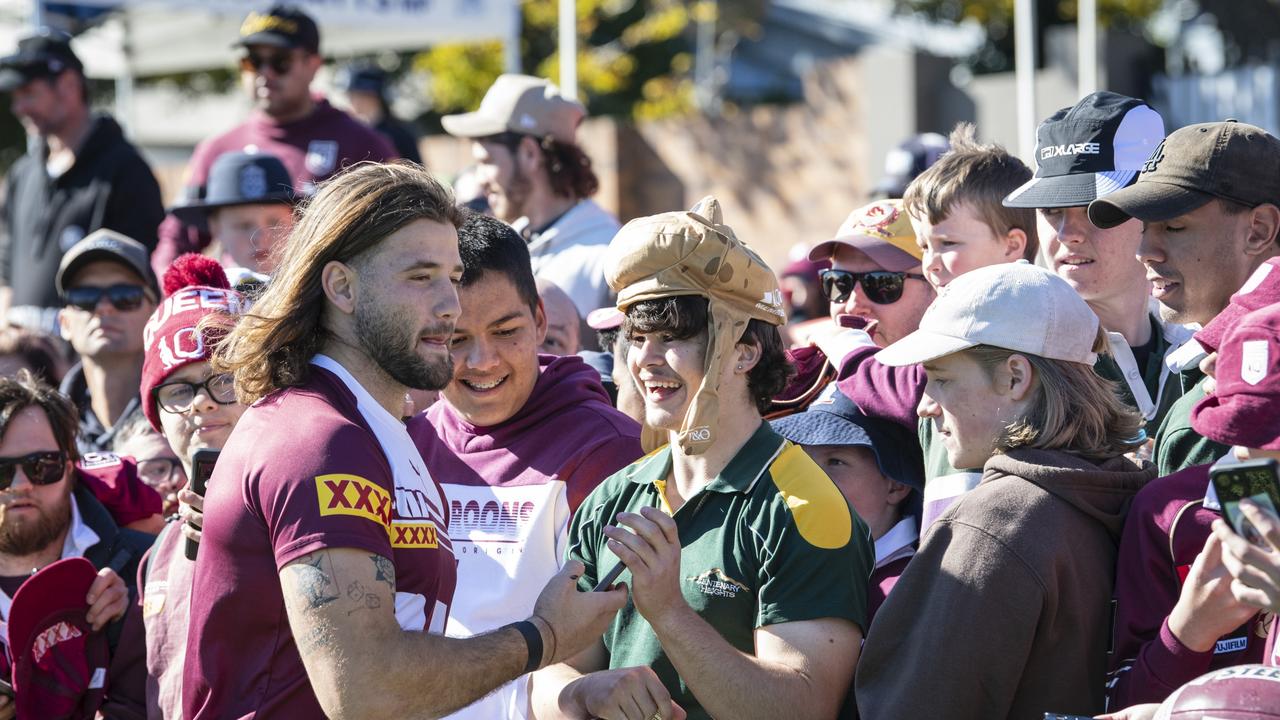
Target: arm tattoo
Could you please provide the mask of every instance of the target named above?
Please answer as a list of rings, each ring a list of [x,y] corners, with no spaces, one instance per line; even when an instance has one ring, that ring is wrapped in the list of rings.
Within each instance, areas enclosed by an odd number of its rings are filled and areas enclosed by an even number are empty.
[[[395,591],[395,568],[393,563],[388,559],[384,557],[376,555],[371,555],[370,558],[374,563],[376,572],[376,580],[387,583],[394,594]]]
[[[381,598],[377,595],[368,591],[359,581],[354,581],[347,586],[347,596],[356,606],[346,614],[350,615],[355,612],[362,609],[376,609],[380,607],[381,603]]]
[[[337,582],[322,566],[324,559],[323,555],[318,554],[290,566],[297,576],[300,587],[305,594],[309,609],[314,610],[322,607],[339,598]]]

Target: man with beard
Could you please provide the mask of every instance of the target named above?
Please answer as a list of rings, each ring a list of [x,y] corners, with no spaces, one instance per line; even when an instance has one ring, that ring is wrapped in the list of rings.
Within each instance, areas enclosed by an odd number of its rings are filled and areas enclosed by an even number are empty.
[[[317,183],[362,160],[381,161],[398,157],[390,142],[378,132],[330,104],[326,99],[313,95],[311,85],[324,60],[320,50],[320,33],[315,21],[297,6],[278,4],[263,12],[252,12],[243,20],[236,45],[243,50],[239,65],[241,81],[255,108],[247,120],[219,135],[204,140],[195,148],[184,175],[183,201],[188,202],[204,198],[214,161],[225,153],[255,150],[272,155],[285,163],[297,194],[310,196]],[[189,223],[171,216],[161,224],[153,264],[160,275],[180,253],[202,251],[211,239],[203,223]]]
[[[578,594],[573,586],[583,566],[570,562],[544,589],[529,618],[467,640],[442,637],[456,581],[456,562],[448,532],[448,505],[400,419],[407,389],[441,389],[452,377],[448,345],[460,308],[455,287],[462,273],[456,229],[458,218],[450,192],[416,166],[362,164],[325,184],[300,217],[272,284],[217,348],[212,371],[233,373],[237,396],[248,407],[229,437],[209,483],[194,578],[183,684],[183,716],[192,720],[229,717],[435,717],[459,709],[518,676],[577,652],[598,636],[625,600],[625,591]]]
[[[443,128],[452,135],[473,140],[472,150],[480,180],[495,216],[515,226],[528,243],[534,275],[554,282],[571,297],[581,317],[599,307],[612,304],[603,274],[604,249],[620,227],[616,219],[589,198],[599,187],[590,159],[576,143],[576,130],[586,111],[582,105],[561,95],[559,88],[544,79],[509,74],[498,77],[475,112],[443,117]]]
[[[92,487],[116,482],[129,466],[114,456],[90,456],[77,466],[76,413],[69,400],[23,370],[15,376],[0,378],[0,589],[0,617],[6,620],[12,599],[23,582],[37,570],[66,557],[86,557],[100,571],[86,599],[90,605],[87,618],[96,631],[106,628],[112,655],[106,704],[99,710],[104,717],[135,716],[141,712],[143,697],[143,649],[137,633],[121,643],[125,623],[115,622],[125,615],[139,559],[150,545],[153,536],[118,527],[105,506],[95,498]]]
[[[1170,134],[1147,160],[1134,184],[1091,202],[1087,213],[1092,224],[1105,229],[1119,226],[1133,217],[1144,223],[1136,254],[1145,267],[1164,320],[1205,326],[1227,306],[1231,298],[1268,259],[1280,254],[1280,176],[1273,170],[1280,162],[1280,140],[1258,127],[1230,120],[1186,126]],[[1199,344],[1190,340],[1169,356],[1171,362],[1193,374],[1186,393],[1171,406],[1155,437],[1155,460],[1161,477],[1194,465],[1213,463],[1229,449],[1198,434],[1190,425],[1191,408],[1206,395],[1196,364],[1206,354]]]

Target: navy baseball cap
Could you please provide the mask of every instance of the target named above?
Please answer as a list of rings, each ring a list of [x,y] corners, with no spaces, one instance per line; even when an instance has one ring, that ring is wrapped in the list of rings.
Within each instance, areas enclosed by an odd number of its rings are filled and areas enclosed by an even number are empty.
[[[1036,171],[1033,178],[1009,194],[1002,202],[1006,207],[1035,208],[1080,207],[1130,185],[1135,181],[1147,160],[1164,139],[1164,124],[1160,114],[1140,100],[1108,91],[1091,93],[1071,107],[1061,109],[1044,121],[1037,130]]]
[[[805,411],[771,421],[774,431],[800,446],[833,445],[864,447],[872,451],[882,474],[922,493],[924,485],[923,457],[915,434],[892,422],[866,416],[849,398],[839,391],[835,383],[831,383]]]
[[[293,204],[298,200],[288,170],[276,156],[264,153],[230,152],[217,157],[210,168],[203,197],[172,207],[169,211],[185,223],[194,224],[202,222],[212,210],[228,206],[271,204]]]
[[[17,52],[0,59],[0,91],[11,91],[37,78],[52,78],[69,69],[83,73],[83,65],[70,47],[71,37],[63,32],[45,29],[38,33],[19,40]]]
[[[878,199],[900,199],[912,181],[937,161],[950,148],[948,139],[937,133],[930,132],[915,135],[905,140],[888,153],[885,160],[884,174],[873,189],[872,196]]]

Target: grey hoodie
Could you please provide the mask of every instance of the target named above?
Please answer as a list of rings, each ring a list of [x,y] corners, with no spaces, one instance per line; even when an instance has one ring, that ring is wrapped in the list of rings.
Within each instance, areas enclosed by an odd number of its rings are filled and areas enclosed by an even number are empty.
[[[1103,710],[1114,571],[1123,519],[1134,494],[1155,475],[1155,469],[1119,457],[1097,464],[1062,452],[1024,449],[993,457],[986,463],[981,484],[954,503],[927,531],[920,548],[879,613],[864,646],[856,678],[856,701],[862,719],[945,717],[949,719],[1042,718],[1045,712],[1092,715]]]

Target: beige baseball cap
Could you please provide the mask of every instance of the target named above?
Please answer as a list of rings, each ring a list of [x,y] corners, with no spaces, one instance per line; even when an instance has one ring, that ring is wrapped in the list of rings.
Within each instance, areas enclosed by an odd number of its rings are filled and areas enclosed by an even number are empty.
[[[585,114],[585,108],[579,103],[563,96],[557,86],[542,78],[516,74],[502,74],[486,92],[479,108],[474,112],[444,116],[441,121],[445,131],[454,136],[466,138],[481,138],[509,131],[541,138],[550,137],[562,143],[571,144],[575,142],[576,130]]]
[[[1093,365],[1098,357],[1093,349],[1100,323],[1099,319],[1071,286],[1051,271],[1020,260],[1015,263],[994,265],[964,273],[943,288],[923,316],[917,330],[877,353],[876,359],[888,366],[906,366],[925,362],[980,345],[987,345],[1052,359]]]
[[[780,326],[786,319],[777,278],[763,260],[724,224],[720,204],[712,197],[705,197],[691,211],[666,213],[632,220],[612,239],[605,258],[605,278],[617,295],[617,306],[622,310],[637,302],[686,295],[698,295],[708,299],[709,340],[703,380],[689,407],[677,440],[689,455],[705,451],[717,439],[719,389],[722,360],[731,351],[752,318]]]

